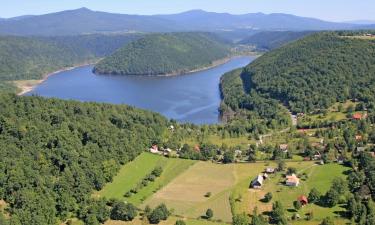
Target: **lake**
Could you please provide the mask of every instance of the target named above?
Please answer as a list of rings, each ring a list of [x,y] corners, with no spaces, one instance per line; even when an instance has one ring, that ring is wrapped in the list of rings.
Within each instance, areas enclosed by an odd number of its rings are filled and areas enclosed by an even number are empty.
[[[237,68],[243,67],[250,63],[255,57],[248,56],[234,58],[226,63],[208,70],[198,72],[184,75],[167,77],[133,76],[119,76],[97,75],[92,73],[93,66],[86,66],[58,73],[50,77],[26,95],[37,95],[47,97],[54,97],[62,99],[69,99],[83,101],[100,102],[131,105],[140,108],[158,112],[169,118],[182,122],[189,122],[197,124],[213,124],[219,122],[219,113],[218,109],[221,101],[219,87],[220,77],[225,73]]]

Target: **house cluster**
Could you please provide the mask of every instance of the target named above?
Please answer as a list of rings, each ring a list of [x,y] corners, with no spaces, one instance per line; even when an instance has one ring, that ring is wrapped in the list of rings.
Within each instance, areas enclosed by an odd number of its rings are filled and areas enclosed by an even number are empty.
[[[260,174],[254,179],[251,181],[250,186],[250,187],[254,189],[258,189],[262,188],[264,180],[268,179],[269,175],[275,173],[275,169],[270,167],[265,169],[264,173]]]
[[[250,184],[250,188],[257,189],[263,188],[262,187],[264,182],[268,178],[270,174],[274,174],[276,171],[277,170],[271,167],[269,167],[265,169],[264,173],[259,174],[259,175],[252,180]],[[286,177],[285,184],[287,186],[294,187],[298,187],[300,183],[300,180],[295,173],[291,175],[287,175]]]
[[[172,150],[168,148],[161,148],[159,149],[158,145],[155,144],[151,146],[149,150],[151,153],[156,154],[163,155],[167,155],[172,152]]]

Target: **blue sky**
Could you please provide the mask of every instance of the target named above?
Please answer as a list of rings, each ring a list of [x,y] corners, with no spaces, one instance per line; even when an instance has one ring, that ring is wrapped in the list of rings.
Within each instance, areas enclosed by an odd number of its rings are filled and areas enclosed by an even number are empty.
[[[200,9],[217,12],[227,12],[235,14],[239,14],[256,12],[273,13],[287,13],[302,16],[313,17],[333,21],[364,20],[375,20],[375,0],[11,0],[0,0],[0,17],[10,17],[28,14],[42,14],[76,8],[85,7],[95,10],[131,14],[164,14],[180,12],[193,9]]]

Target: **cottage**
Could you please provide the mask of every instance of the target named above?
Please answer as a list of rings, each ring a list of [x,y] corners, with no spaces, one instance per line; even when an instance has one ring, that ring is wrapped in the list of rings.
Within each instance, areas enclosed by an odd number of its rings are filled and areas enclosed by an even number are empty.
[[[356,134],[355,139],[357,142],[362,141],[363,137],[361,135],[357,135]]]
[[[314,160],[321,160],[322,156],[320,152],[318,150],[314,155],[314,157],[313,155]]]
[[[295,174],[290,175],[286,176],[286,180],[285,184],[288,186],[296,187],[299,186],[300,180]]]
[[[268,174],[272,174],[275,173],[275,169],[271,167],[267,167],[269,168],[266,168],[265,172]]]
[[[150,147],[150,152],[155,154],[159,154],[160,153],[157,145],[152,145],[151,149]]]
[[[308,204],[308,200],[306,196],[302,195],[303,196],[298,197],[297,201],[299,201],[300,202],[302,206],[304,206]]]
[[[235,150],[235,156],[238,157],[242,155],[242,151],[240,150]]]
[[[251,183],[250,187],[256,189],[260,189],[262,187],[264,179],[263,175],[259,174]]]
[[[288,153],[288,144],[280,144],[279,147],[280,150],[286,153],[287,151]]]
[[[364,152],[366,149],[366,147],[357,147],[356,150],[358,152]]]
[[[361,120],[367,118],[367,114],[365,113],[366,114],[356,113],[354,115],[353,113],[352,119],[357,120]]]
[[[337,163],[339,164],[343,164],[345,160],[344,156],[341,155],[337,157]]]

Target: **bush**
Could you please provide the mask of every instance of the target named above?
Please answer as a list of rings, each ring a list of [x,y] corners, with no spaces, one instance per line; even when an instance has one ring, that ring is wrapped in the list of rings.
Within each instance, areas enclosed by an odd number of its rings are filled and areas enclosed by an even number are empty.
[[[137,215],[137,210],[134,205],[133,205],[130,203],[127,204],[123,202],[118,202],[116,203],[115,203],[111,211],[111,213],[110,218],[114,220],[128,221],[132,221]]]
[[[207,209],[206,214],[205,215],[207,219],[211,219],[213,216],[213,210],[211,209]]]
[[[212,193],[211,192],[207,192],[204,196],[208,198],[211,197]]]
[[[301,209],[302,207],[302,205],[300,201],[294,201],[293,204],[294,207],[297,211]]]
[[[175,224],[176,225],[186,225],[186,223],[182,220],[177,220]]]
[[[170,213],[165,204],[160,204],[162,205],[157,206],[147,217],[150,223],[153,224],[157,224],[162,220],[167,220],[170,215]]]
[[[265,193],[267,194],[265,195],[263,200],[265,200],[263,201],[267,203],[270,202],[272,200],[273,196],[271,192],[267,192],[269,193]]]
[[[328,217],[324,219],[320,225],[334,225],[334,221],[330,218]]]
[[[313,188],[310,192],[308,196],[308,199],[309,203],[316,203],[320,200],[321,196],[320,192],[315,188]]]
[[[162,167],[156,167],[151,173],[151,175],[154,175],[156,177],[160,177],[163,171]]]

